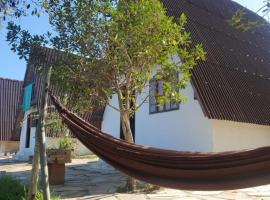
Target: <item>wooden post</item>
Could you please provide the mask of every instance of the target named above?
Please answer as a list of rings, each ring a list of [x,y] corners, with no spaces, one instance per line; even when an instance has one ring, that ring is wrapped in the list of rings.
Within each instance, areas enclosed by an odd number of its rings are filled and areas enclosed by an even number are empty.
[[[48,98],[48,90],[50,83],[50,79],[52,67],[51,66],[47,69],[46,73],[45,82],[43,87],[41,104],[40,113],[40,125],[38,130],[38,134],[40,134],[40,146],[39,144],[40,150],[40,156],[41,174],[42,188],[43,192],[43,196],[44,200],[50,200],[50,191],[48,177],[47,157],[46,156],[46,142],[45,125],[45,121],[47,114],[47,110],[48,104],[47,106]]]
[[[38,132],[36,130],[35,137],[35,147],[33,160],[32,167],[31,181],[30,181],[28,193],[27,200],[35,200],[38,187],[39,168],[39,164],[40,158],[39,148],[40,138]]]
[[[45,120],[47,113],[48,90],[48,89],[50,82],[51,71],[51,67],[49,67],[46,71],[46,75],[44,85],[43,83],[42,94],[41,103],[39,111],[39,121],[35,135],[35,148],[33,161],[32,168],[31,182],[30,182],[28,194],[27,199],[29,200],[33,200],[35,199],[38,187],[39,167],[39,163],[40,161],[41,171],[41,176],[43,195],[43,199],[46,200],[50,200],[50,192],[48,178],[48,171],[46,153],[45,125]]]

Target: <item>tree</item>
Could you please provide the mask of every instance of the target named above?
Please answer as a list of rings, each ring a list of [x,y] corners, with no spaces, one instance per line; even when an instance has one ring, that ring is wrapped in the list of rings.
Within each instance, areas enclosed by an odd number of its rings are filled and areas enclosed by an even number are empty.
[[[244,9],[240,9],[236,11],[232,17],[228,20],[229,25],[244,32],[248,31],[253,32],[255,32],[257,28],[264,26],[268,26],[268,23],[269,19],[268,15],[270,11],[270,0],[264,0],[262,5],[256,12],[256,14],[260,14],[262,17],[263,18],[267,19],[265,20],[261,19],[257,20],[259,19],[253,20],[255,19],[250,19],[245,15],[247,14],[245,10]],[[268,18],[268,19],[266,18],[267,16]]]
[[[20,18],[21,16],[25,16],[30,14],[33,15],[39,16],[42,8],[42,4],[44,4],[43,0],[0,0],[0,24],[2,24],[2,22],[8,19],[16,18]]]
[[[59,0],[57,1],[49,1],[45,9],[49,16],[51,25],[57,34],[53,36],[49,34],[41,36],[32,36],[26,31],[21,30],[19,26],[10,23],[8,27],[9,31],[7,37],[13,49],[23,58],[28,58],[29,50],[34,45],[49,44],[65,53],[65,58],[54,64],[52,79],[62,90],[68,93],[71,101],[76,103],[76,108],[90,109],[93,104],[106,105],[111,107],[120,113],[125,140],[134,143],[129,118],[149,99],[148,94],[143,100],[139,99],[155,72],[156,78],[164,81],[163,88],[163,95],[158,99],[159,105],[163,104],[169,99],[179,104],[184,98],[179,91],[185,88],[190,79],[192,69],[198,61],[206,57],[201,44],[193,44],[189,33],[184,29],[187,19],[183,13],[178,20],[168,17],[162,3],[158,0],[117,0],[113,1],[105,0],[97,0],[93,1],[85,0]],[[112,105],[108,101],[111,95],[118,95],[118,106]],[[178,55],[181,59],[181,63],[174,63],[169,60],[171,55]],[[175,74],[181,74],[181,79]]]

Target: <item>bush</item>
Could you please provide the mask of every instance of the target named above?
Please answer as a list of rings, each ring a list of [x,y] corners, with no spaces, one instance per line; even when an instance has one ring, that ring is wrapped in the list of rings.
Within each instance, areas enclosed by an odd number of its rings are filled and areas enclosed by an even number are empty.
[[[8,176],[4,176],[0,178],[0,200],[22,200],[25,198],[26,194],[26,189],[24,185],[18,180],[12,177]]]
[[[26,186],[22,184],[19,180],[14,178],[10,176],[2,176],[4,177],[0,177],[0,200],[26,200],[27,195],[27,191]],[[43,200],[43,195],[42,191],[39,191],[36,195],[36,200]],[[55,196],[52,196],[51,199],[54,200],[60,200],[60,198]]]

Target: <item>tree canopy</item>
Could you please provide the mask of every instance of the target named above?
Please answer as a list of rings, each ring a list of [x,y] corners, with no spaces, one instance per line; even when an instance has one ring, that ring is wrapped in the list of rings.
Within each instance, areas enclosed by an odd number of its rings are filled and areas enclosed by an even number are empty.
[[[263,18],[259,20],[249,19],[245,10],[244,9],[240,9],[236,11],[234,15],[228,21],[229,24],[233,27],[240,30],[245,32],[248,31],[255,32],[257,28],[268,25],[269,17],[267,21],[267,17],[268,17],[270,10],[270,0],[263,0],[262,5],[256,12],[256,14],[260,14],[262,17]],[[264,17],[265,20],[263,20]]]
[[[28,59],[32,47],[36,45],[49,45],[61,51],[66,55],[66,59],[57,62],[53,68],[53,75],[52,79],[62,90],[67,92],[71,98],[76,99],[76,106],[86,109],[90,108],[93,102],[110,106],[121,113],[121,117],[124,133],[131,133],[130,126],[127,120],[141,105],[147,101],[148,95],[143,99],[138,98],[143,92],[144,88],[148,86],[150,80],[155,73],[157,79],[164,80],[163,89],[163,95],[158,99],[161,105],[169,99],[179,103],[183,100],[180,90],[185,88],[190,79],[192,69],[199,60],[205,59],[205,54],[201,44],[193,44],[189,33],[184,29],[188,18],[183,14],[177,19],[167,16],[166,11],[159,0],[96,0],[92,1],[86,0],[54,0],[47,3],[44,7],[50,18],[50,23],[56,34],[32,35],[13,23],[9,23],[7,39],[12,46],[12,50],[17,52],[21,58]],[[118,95],[119,106],[111,105],[108,99],[113,94]],[[181,63],[171,62],[170,57],[175,54],[181,58]],[[181,73],[181,79],[177,75]],[[125,134],[126,138],[131,134]]]
[[[188,18],[183,14],[177,19],[168,16],[160,0],[50,0],[42,6],[48,14],[50,23],[55,33],[49,32],[43,35],[31,35],[28,31],[22,30],[20,26],[10,22],[8,28],[7,40],[10,44],[13,51],[17,52],[20,57],[28,60],[31,53],[32,57],[35,53],[34,46],[49,45],[65,55],[52,64],[53,70],[52,81],[63,92],[68,94],[68,101],[73,103],[73,108],[85,111],[91,109],[93,105],[106,105],[120,112],[122,129],[126,141],[134,142],[129,118],[149,99],[149,91],[144,97],[143,94],[154,74],[157,79],[164,81],[163,93],[157,100],[160,105],[164,104],[168,99],[180,104],[183,100],[180,90],[185,88],[190,79],[192,70],[199,60],[205,59],[205,54],[201,44],[193,44],[189,33],[184,29]],[[115,94],[118,98],[118,105],[112,105],[109,98]],[[179,56],[182,62],[172,62],[171,56]],[[130,188],[134,188],[134,179],[129,179],[128,184]],[[32,64],[39,65],[34,63],[31,59]]]
[[[42,8],[42,4],[46,2],[42,0],[0,0],[0,25],[1,25],[3,21],[10,20],[13,18],[20,18],[18,17],[29,15],[29,14],[39,16]]]

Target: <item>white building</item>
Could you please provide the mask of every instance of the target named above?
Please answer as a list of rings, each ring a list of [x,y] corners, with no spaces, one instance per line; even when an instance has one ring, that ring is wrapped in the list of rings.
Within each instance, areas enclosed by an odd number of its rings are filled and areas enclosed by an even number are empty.
[[[21,129],[17,131],[13,137],[20,141],[19,150],[16,155],[16,158],[20,160],[27,160],[34,155],[35,141],[35,136],[38,122],[36,118],[35,110],[39,110],[41,102],[41,94],[43,82],[37,72],[35,64],[28,63],[26,71],[24,81],[23,92],[22,107],[16,121],[20,122]],[[34,50],[39,52],[40,62],[44,65],[48,65],[55,59],[60,57],[58,51],[44,47],[40,47]],[[46,148],[58,148],[61,137],[54,134],[52,130],[46,133]],[[77,140],[76,145],[75,154],[81,155],[90,154],[91,152]],[[86,114],[84,119],[91,121],[92,117],[88,114]],[[50,105],[50,101],[48,101],[49,107]],[[30,55],[30,60],[32,59]]]
[[[187,30],[191,32],[192,40],[197,43],[203,43],[207,56],[207,60],[201,63],[194,69],[191,82],[183,93],[188,97],[188,102],[171,109],[169,107],[159,112],[147,102],[135,114],[134,126],[136,143],[154,147],[187,151],[228,151],[253,148],[270,145],[270,42],[269,27],[261,27],[252,32],[244,32],[229,25],[228,21],[237,10],[244,9],[250,20],[261,20],[260,17],[236,3],[229,0],[202,0],[198,1],[190,0],[163,0],[165,6],[168,11],[168,15],[178,18],[182,12],[188,16]],[[120,138],[120,117],[118,112],[107,106],[104,113],[102,124],[102,130],[116,137]],[[113,96],[110,102],[117,106],[117,97]],[[149,88],[145,88],[145,92],[149,94]]]
[[[199,63],[193,71],[192,80],[186,89],[182,92],[188,96],[188,102],[180,105],[167,105],[161,111],[154,105],[149,105],[149,100],[136,113],[132,123],[136,143],[161,148],[188,151],[226,151],[260,147],[270,145],[270,41],[269,26],[256,28],[254,31],[244,32],[229,25],[228,21],[237,10],[244,9],[249,20],[262,20],[260,17],[236,3],[229,0],[162,0],[170,16],[177,18],[183,13],[187,14],[188,21],[187,30],[191,32],[191,36],[194,43],[202,43],[207,53],[207,60]],[[116,137],[120,138],[120,114],[106,106],[104,114],[102,108],[94,121],[98,127]],[[25,158],[33,155],[35,127],[28,126],[28,111],[24,113],[22,130],[20,136],[20,150],[18,155]],[[45,58],[52,59],[57,51],[44,48]],[[33,82],[33,75],[26,75],[25,82],[25,87]],[[110,101],[117,106],[117,99],[114,95]],[[149,88],[145,88],[145,92],[149,93]]]

